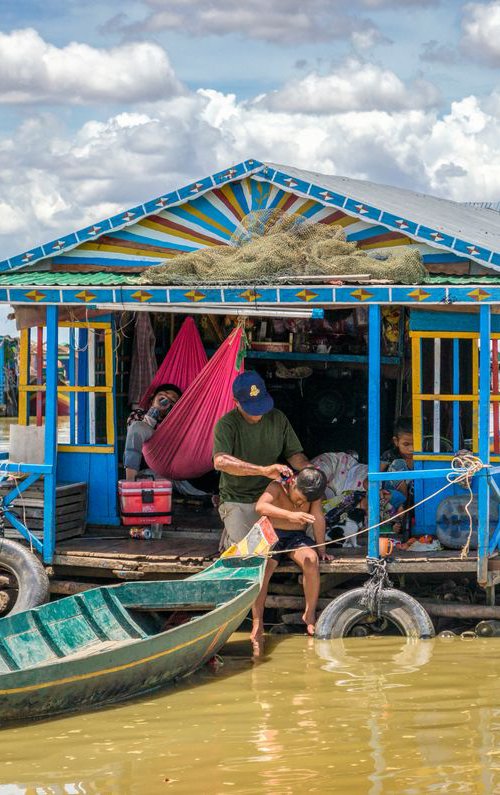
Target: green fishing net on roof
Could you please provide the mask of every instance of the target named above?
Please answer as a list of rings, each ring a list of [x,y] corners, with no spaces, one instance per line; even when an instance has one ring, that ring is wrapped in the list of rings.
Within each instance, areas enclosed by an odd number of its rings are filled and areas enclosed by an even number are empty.
[[[356,242],[346,242],[344,228],[312,222],[302,216],[275,209],[255,211],[245,216],[227,244],[209,247],[177,255],[160,266],[147,269],[138,280],[143,283],[153,284],[252,283],[271,283],[279,277],[283,279],[312,276],[337,277],[341,275],[361,275],[402,284],[418,284],[424,281],[426,273],[419,250],[411,246],[398,248],[398,253],[387,257],[377,258],[358,248]]]

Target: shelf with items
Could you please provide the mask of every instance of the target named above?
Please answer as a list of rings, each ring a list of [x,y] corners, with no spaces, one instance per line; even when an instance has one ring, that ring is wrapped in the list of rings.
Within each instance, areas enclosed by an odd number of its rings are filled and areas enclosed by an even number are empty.
[[[283,351],[279,352],[271,351],[257,351],[250,349],[245,352],[246,359],[256,359],[292,361],[346,363],[368,363],[368,355],[340,354],[333,353],[297,352]],[[399,356],[382,356],[381,359],[382,364],[389,365],[398,365],[402,362]],[[210,358],[215,352],[215,349],[207,349],[207,354]]]

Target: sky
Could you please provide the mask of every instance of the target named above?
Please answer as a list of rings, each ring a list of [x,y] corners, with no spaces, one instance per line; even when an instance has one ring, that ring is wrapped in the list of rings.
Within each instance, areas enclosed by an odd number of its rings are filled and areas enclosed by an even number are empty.
[[[0,0],[0,260],[250,157],[419,190],[459,201],[500,201],[500,0],[349,0],[120,0]]]

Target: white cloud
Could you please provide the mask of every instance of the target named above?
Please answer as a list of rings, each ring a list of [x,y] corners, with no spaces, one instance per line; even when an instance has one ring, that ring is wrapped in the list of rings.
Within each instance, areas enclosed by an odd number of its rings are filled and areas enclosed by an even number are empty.
[[[334,173],[432,193],[459,201],[500,199],[500,100],[496,94],[481,100],[472,95],[452,104],[444,116],[429,108],[364,109],[326,113],[278,111],[265,106],[265,102],[239,102],[235,96],[207,89],[138,107],[135,112],[116,113],[106,121],[88,120],[76,133],[65,131],[57,118],[46,115],[26,120],[11,137],[0,142],[0,206],[2,253],[7,256],[83,226],[251,156],[281,162],[324,173]]]
[[[196,36],[237,34],[249,38],[287,45],[309,41],[315,42],[336,40],[348,37],[354,32],[375,37],[377,29],[371,20],[362,17],[346,8],[344,0],[308,0],[306,4],[301,0],[246,0],[240,3],[233,0],[219,0],[215,3],[204,0],[143,0],[150,13],[141,21],[125,22],[122,15],[114,17],[114,26],[135,33],[139,30],[156,33],[165,30],[174,30]],[[359,0],[354,0],[354,4],[361,8]],[[105,28],[110,29],[110,23]]]
[[[436,86],[424,80],[416,80],[408,86],[392,71],[373,64],[351,59],[330,74],[322,75],[312,73],[303,78],[291,81],[282,88],[264,97],[261,101],[271,110],[300,113],[317,113],[322,114],[355,111],[386,110],[390,111],[417,108],[433,107],[439,103],[440,96]]]
[[[6,34],[0,32],[0,103],[24,103],[43,102],[62,103],[135,102],[165,98],[180,93],[182,88],[171,66],[166,52],[157,44],[144,42],[123,44],[110,49],[98,49],[85,44],[74,42],[59,48],[43,40],[34,29],[22,29]]]
[[[487,63],[492,66],[500,66],[500,0],[492,0],[491,2],[483,3],[474,2],[467,4],[464,8],[464,13],[462,21],[462,48],[469,56]]]

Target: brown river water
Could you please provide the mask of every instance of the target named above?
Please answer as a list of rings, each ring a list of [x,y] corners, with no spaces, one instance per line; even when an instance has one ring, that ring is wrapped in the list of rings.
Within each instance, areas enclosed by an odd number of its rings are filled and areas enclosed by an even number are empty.
[[[500,639],[451,639],[411,642],[402,638],[379,637],[317,642],[302,636],[270,636],[264,657],[256,662],[251,659],[247,634],[237,633],[223,651],[224,665],[217,671],[205,669],[166,690],[129,703],[94,712],[3,730],[0,734],[0,793],[49,795],[100,793],[204,793],[208,795],[313,793],[417,795],[421,793],[480,794],[500,793]]]

